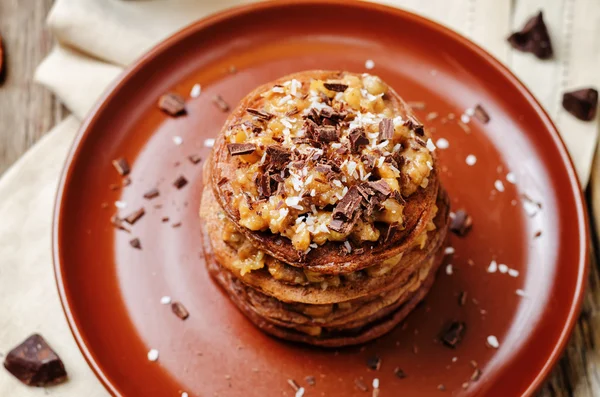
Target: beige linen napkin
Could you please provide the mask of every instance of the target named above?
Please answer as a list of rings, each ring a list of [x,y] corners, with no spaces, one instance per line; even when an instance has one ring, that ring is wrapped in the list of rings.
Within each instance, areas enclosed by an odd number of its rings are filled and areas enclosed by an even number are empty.
[[[185,25],[216,11],[249,1],[223,0],[165,0],[143,1],[103,0],[57,0],[47,20],[59,43],[37,70],[36,79],[56,94],[73,113],[44,137],[0,179],[0,320],[0,352],[6,352],[33,332],[40,332],[64,359],[71,380],[63,385],[49,388],[47,393],[62,396],[106,396],[106,392],[86,364],[72,337],[61,309],[54,282],[50,244],[52,212],[56,187],[66,154],[81,120],[105,89],[121,72],[123,67],[129,64],[159,41]],[[444,23],[466,35],[473,36],[502,61],[509,62],[511,52],[502,38],[511,28],[509,2],[491,2],[487,0],[457,1],[448,9],[447,0],[433,0],[426,2],[415,0],[388,0],[391,4],[403,6]],[[569,120],[567,139],[571,153],[577,160],[578,171],[582,181],[586,181],[597,133],[596,126]],[[0,396],[30,396],[47,394],[43,390],[23,386],[4,371],[0,371]],[[520,75],[543,100],[548,91],[541,85],[547,83],[535,77],[527,81],[527,70]],[[598,48],[588,49],[585,61],[592,64],[598,59]],[[513,54],[511,58],[523,59],[527,69],[536,61],[526,54]],[[590,19],[600,17],[600,12],[591,7],[585,16]],[[550,114],[556,117],[561,113],[555,105]],[[575,0],[575,3],[590,3],[597,0]],[[600,77],[589,83],[599,85]],[[531,5],[535,0],[522,0]]]

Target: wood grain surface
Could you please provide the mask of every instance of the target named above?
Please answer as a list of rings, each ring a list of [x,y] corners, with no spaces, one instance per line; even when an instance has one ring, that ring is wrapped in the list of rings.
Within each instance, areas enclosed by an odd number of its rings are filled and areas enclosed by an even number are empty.
[[[33,83],[33,74],[36,67],[50,50],[53,40],[45,25],[45,18],[54,0],[0,0],[0,34],[3,39],[6,55],[6,80],[0,87],[0,175],[48,130],[64,117],[65,111],[52,94],[42,87]]]
[[[447,1],[389,0],[383,2],[423,14],[460,32],[486,48],[515,72],[536,95],[562,129],[569,128],[575,122],[560,110],[560,93],[565,89],[585,84],[592,79],[598,79],[598,71],[600,55],[599,33],[600,7],[598,0],[473,0],[452,2],[452,7],[439,6]],[[65,116],[67,111],[48,91],[32,82],[33,71],[52,46],[52,38],[45,26],[45,18],[54,0],[0,0],[0,31],[7,55],[7,79],[0,89],[0,174],[57,122]],[[567,349],[560,362],[538,396],[600,396],[600,280],[595,255],[590,253],[592,260],[584,307]],[[533,57],[511,51],[504,39],[510,30],[521,27],[526,19],[542,7],[561,61],[540,65]],[[593,176],[588,197],[591,203],[593,197],[600,204],[600,171]],[[589,51],[590,46],[597,51],[598,57],[580,63],[581,51]]]

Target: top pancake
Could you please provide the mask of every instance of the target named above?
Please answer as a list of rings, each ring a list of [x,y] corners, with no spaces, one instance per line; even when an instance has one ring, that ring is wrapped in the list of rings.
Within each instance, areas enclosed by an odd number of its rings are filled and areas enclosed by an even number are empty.
[[[431,142],[418,121],[398,94],[375,76],[325,71],[309,71],[287,76],[258,88],[247,96],[231,114],[215,143],[210,164],[211,181],[215,196],[227,215],[253,244],[270,255],[289,264],[306,268],[322,273],[352,271],[389,258],[403,251],[426,227],[438,193],[438,182]]]

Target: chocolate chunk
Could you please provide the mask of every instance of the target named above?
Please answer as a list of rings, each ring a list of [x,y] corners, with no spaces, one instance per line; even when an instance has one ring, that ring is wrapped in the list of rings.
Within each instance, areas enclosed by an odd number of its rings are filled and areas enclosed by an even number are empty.
[[[583,121],[590,121],[594,119],[598,105],[598,91],[592,88],[587,88],[565,93],[563,96],[562,104],[563,108],[577,118]]]
[[[338,123],[346,118],[347,114],[346,112],[337,112],[333,110],[333,109],[329,107],[324,107],[326,108],[321,109],[319,114],[321,119],[323,122],[328,121],[330,126],[331,125],[337,125]]]
[[[185,101],[183,97],[177,94],[173,93],[168,93],[163,95],[159,98],[158,105],[160,109],[171,116],[178,116],[186,113],[185,105]]]
[[[358,153],[361,149],[363,147],[369,144],[369,141],[366,136],[365,131],[362,127],[352,129],[349,133],[349,138],[351,146],[351,151],[354,153]]]
[[[389,185],[386,181],[382,180],[378,180],[376,181],[368,182],[368,186],[376,192],[381,196],[382,196],[381,201],[383,201],[388,197],[391,195],[392,191]]]
[[[130,172],[130,167],[126,159],[122,158],[118,158],[120,159],[113,160],[112,163],[114,167],[121,176],[125,176],[129,174]]]
[[[338,92],[344,92],[348,87],[349,86],[344,84],[338,83],[323,83],[324,87],[328,90]]]
[[[189,317],[189,313],[183,304],[179,302],[174,302],[171,304],[171,308],[174,314],[178,317],[183,320],[187,319]]]
[[[540,230],[539,230],[534,234],[534,238],[537,238],[541,236],[542,235],[542,231]]]
[[[392,119],[387,118],[383,118],[379,124],[379,139],[380,141],[392,139],[394,135],[394,127]]]
[[[179,228],[182,224],[181,222],[177,222],[173,224],[172,227],[173,228]]]
[[[125,221],[131,225],[135,224],[145,213],[145,209],[142,207],[124,218]]]
[[[202,158],[199,155],[193,154],[189,156],[188,157],[189,161],[193,164],[195,165],[201,162]]]
[[[402,379],[406,378],[407,376],[405,372],[401,369],[398,367],[397,366],[394,370],[394,374],[397,378]]]
[[[217,183],[218,186],[221,186],[229,181],[230,180],[226,177],[225,176],[221,177]]]
[[[490,116],[480,104],[477,104],[474,109],[474,117],[484,124],[487,124],[490,120]]]
[[[442,342],[447,346],[451,348],[456,348],[457,346],[462,340],[465,332],[466,326],[464,322],[453,322],[447,327],[446,327],[441,336]]]
[[[465,211],[461,209],[461,210],[456,211],[454,218],[451,219],[450,230],[454,233],[459,236],[464,236],[471,230],[472,226],[472,219],[470,215]]]
[[[184,187],[188,183],[187,179],[183,176],[179,176],[173,183],[174,186],[178,189],[180,189]]]
[[[217,106],[221,111],[225,112],[227,112],[230,110],[230,106],[229,105],[220,95],[215,95],[212,100],[216,107]]]
[[[129,241],[130,246],[137,249],[141,249],[141,243],[139,239],[140,238],[134,238]]]
[[[291,158],[291,152],[287,149],[280,145],[271,145],[266,148],[266,152],[269,157],[272,164],[276,166],[275,168],[279,170],[285,166],[289,162]]]
[[[257,148],[255,144],[251,143],[231,143],[227,145],[227,148],[231,156],[235,156],[249,154],[253,153],[256,149]]]
[[[63,363],[59,356],[54,352],[40,334],[33,334],[23,342],[8,353],[4,361],[4,366],[9,372],[23,383],[29,386],[44,387],[62,383],[67,379],[67,374]]]
[[[260,119],[267,121],[273,118],[275,116],[274,115],[268,112],[256,109],[251,108],[247,108],[246,111],[251,114],[258,117]]]
[[[460,306],[464,306],[466,304],[467,300],[468,293],[466,291],[462,291],[459,295],[458,302]]]
[[[379,370],[381,366],[381,358],[377,356],[372,356],[374,357],[370,357],[367,361],[367,367],[372,370]]]
[[[311,386],[315,386],[316,382],[316,378],[313,376],[306,376],[305,379],[306,383]]]
[[[529,19],[521,31],[516,32],[510,35],[507,40],[513,48],[520,51],[533,53],[536,56],[541,59],[547,59],[552,57],[553,51],[550,38],[545,24],[543,20],[543,15],[541,10],[538,14]]]
[[[408,116],[408,118],[405,122],[404,125],[417,134],[417,135],[422,136],[424,135],[424,128],[422,124],[415,118],[411,116]]]
[[[151,189],[145,193],[144,193],[143,197],[147,199],[151,199],[159,196],[159,190],[155,188],[153,188]]]
[[[333,126],[321,126],[316,128],[314,132],[316,140],[320,142],[328,143],[337,141],[339,139],[338,130]]]
[[[164,223],[168,222],[170,218],[168,217],[164,217],[160,220]]]

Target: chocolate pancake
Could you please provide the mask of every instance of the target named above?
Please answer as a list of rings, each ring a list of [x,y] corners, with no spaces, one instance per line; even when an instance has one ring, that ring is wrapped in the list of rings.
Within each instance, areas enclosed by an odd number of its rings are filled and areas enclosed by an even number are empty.
[[[264,332],[282,339],[297,342],[324,347],[336,347],[362,344],[388,333],[408,315],[425,296],[433,284],[437,268],[443,259],[438,255],[432,268],[427,277],[418,289],[396,309],[382,318],[369,323],[351,328],[337,330],[320,327],[318,335],[310,335],[311,327],[301,328],[302,330],[280,326],[262,317],[253,310],[243,295],[243,285],[228,271],[224,269],[211,256],[207,257],[207,267],[212,276],[228,294],[233,302],[248,319]]]
[[[348,242],[328,241],[322,244],[312,244],[307,250],[299,250],[292,238],[256,226],[254,231],[242,224],[249,224],[248,217],[242,221],[239,205],[248,206],[251,213],[270,199],[264,191],[270,191],[274,179],[293,178],[285,175],[294,171],[296,164],[300,169],[315,157],[308,158],[297,150],[297,145],[313,145],[315,150],[334,154],[341,164],[326,163],[314,165],[314,169],[343,167],[345,163],[341,160],[354,150],[355,141],[350,135],[339,138],[340,130],[371,113],[362,114],[362,101],[360,111],[352,113],[341,98],[339,107],[333,103],[346,85],[328,83],[326,92],[336,94],[331,97],[323,96],[323,102],[311,102],[314,107],[311,112],[293,115],[293,119],[305,118],[306,131],[305,138],[297,137],[286,148],[285,127],[283,136],[269,136],[261,142],[260,137],[274,121],[279,121],[278,116],[262,110],[272,92],[283,90],[285,84],[295,80],[302,87],[310,87],[315,80],[336,81],[351,78],[366,79],[370,81],[377,77],[326,71],[310,71],[287,76],[258,88],[248,95],[232,112],[216,140],[210,162],[212,187],[220,206],[241,232],[256,246],[273,257],[291,265],[306,268],[316,272],[332,274],[359,270],[392,257],[405,250],[412,240],[424,230],[431,217],[431,211],[438,195],[439,184],[435,166],[435,155],[425,151],[424,146],[428,136],[407,105],[392,88],[385,86],[385,92],[379,95],[365,94],[376,102],[380,100],[393,111],[389,118],[383,118],[379,125],[379,133],[383,140],[389,130],[404,127],[408,130],[406,139],[396,144],[391,151],[380,150],[381,167],[388,167],[387,161],[401,168],[399,179],[403,194],[392,196],[402,207],[399,224],[371,221],[379,236],[377,241],[354,240],[349,251]],[[353,205],[357,202],[347,198],[354,212],[346,213],[341,210],[351,211],[341,204],[332,209],[325,205],[319,211],[334,211],[335,226],[344,230],[351,223],[355,227],[357,217],[371,209],[357,210]],[[384,181],[382,177],[374,181],[364,177],[361,182],[346,183],[336,180],[347,196],[356,198],[356,191],[360,190],[368,204],[378,193],[370,196],[362,190],[362,186]],[[253,152],[260,153],[264,149],[263,158],[271,159],[269,165],[261,165],[260,172],[253,172],[243,156],[254,156]],[[284,200],[291,210],[299,206],[298,200],[311,200],[315,189],[303,193],[302,197],[288,197]],[[259,187],[258,198],[235,186],[241,180],[250,190]],[[239,132],[233,138],[230,131],[243,125],[243,139],[238,143]],[[290,163],[279,174],[268,171],[263,172],[263,168],[279,170],[282,161]],[[416,162],[421,154],[428,156],[427,169],[423,170],[422,164]],[[363,160],[364,152],[359,162],[352,160],[353,167],[365,167],[370,160]],[[416,188],[410,184],[413,178],[424,178]],[[306,100],[287,96],[281,99],[301,102]],[[393,124],[392,117],[403,122],[403,127]],[[354,120],[339,120],[351,113]],[[353,218],[342,222],[336,216]],[[390,144],[395,142],[390,138],[381,144]],[[252,214],[255,220],[264,222],[258,215]],[[285,124],[290,116],[286,116],[280,121]],[[256,158],[251,158],[252,165],[260,161]],[[248,119],[248,114],[254,115],[252,120]],[[386,200],[392,199],[388,191]],[[312,120],[316,120],[323,124],[318,125]],[[278,187],[285,186],[280,180]],[[344,198],[337,202],[345,204]],[[333,221],[327,225],[333,228]],[[341,142],[329,143],[337,139]],[[254,182],[247,178],[256,178]],[[397,183],[387,178],[392,184]],[[353,131],[361,129],[360,125]],[[346,98],[346,92],[341,96]]]
[[[203,219],[204,241],[207,256],[215,256],[216,260],[245,284],[281,301],[311,304],[329,304],[343,302],[385,292],[404,283],[411,274],[419,270],[425,260],[435,255],[439,250],[445,238],[448,224],[449,203],[446,193],[441,191],[437,202],[438,210],[434,222],[436,229],[427,233],[428,237],[425,248],[414,247],[402,254],[397,263],[390,267],[385,273],[378,276],[371,276],[367,273],[359,279],[347,280],[342,276],[342,281],[338,287],[330,286],[324,289],[320,283],[306,285],[300,284],[290,285],[276,279],[265,269],[255,270],[242,274],[235,264],[238,257],[238,252],[223,240],[223,221],[219,215],[221,211],[210,189],[205,189],[202,200],[201,209],[201,215]],[[267,258],[266,263],[271,259]]]

